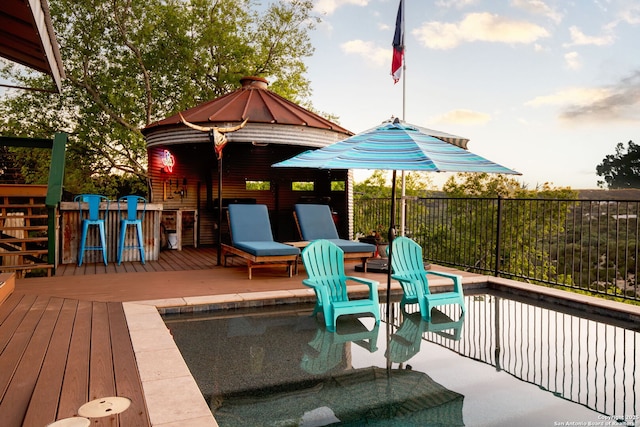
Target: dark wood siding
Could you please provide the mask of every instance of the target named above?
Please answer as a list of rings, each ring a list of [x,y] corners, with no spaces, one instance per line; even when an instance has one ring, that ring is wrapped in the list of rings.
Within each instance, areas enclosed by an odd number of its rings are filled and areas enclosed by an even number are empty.
[[[230,143],[225,147],[222,162],[223,171],[222,188],[222,201],[243,200],[267,205],[270,212],[274,236],[278,241],[299,240],[293,217],[294,204],[304,201],[327,201],[340,218],[339,229],[340,235],[348,239],[347,200],[346,192],[332,192],[330,180],[347,180],[347,172],[309,169],[271,168],[272,164],[291,157],[307,149],[302,147],[279,145],[255,146],[248,143]],[[217,243],[217,229],[218,163],[210,146],[206,144],[177,144],[166,147],[174,154],[176,164],[172,173],[162,172],[161,154],[165,147],[153,147],[149,149],[149,172],[152,182],[152,201],[165,204],[166,209],[199,209],[199,243],[205,245]],[[292,181],[311,181],[315,182],[314,191],[292,191]],[[270,190],[246,190],[246,181],[270,181]],[[223,211],[222,240],[228,240],[226,216]]]

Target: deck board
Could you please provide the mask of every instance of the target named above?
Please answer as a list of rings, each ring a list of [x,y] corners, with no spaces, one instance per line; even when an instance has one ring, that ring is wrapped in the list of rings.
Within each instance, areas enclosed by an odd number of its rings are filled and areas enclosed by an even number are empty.
[[[48,302],[40,318],[26,347],[17,364],[14,376],[7,389],[2,406],[10,409],[10,411],[0,410],[0,418],[7,426],[20,425],[25,415],[39,376],[40,369],[43,362],[48,344],[51,340],[58,315],[63,303],[62,299],[52,298]]]
[[[51,342],[44,360],[39,378],[35,386],[23,423],[25,425],[42,426],[56,419],[59,402],[59,393],[52,394],[50,390],[61,390],[62,386],[68,351],[78,302],[74,300],[65,299],[53,332],[56,339]]]
[[[127,410],[120,415],[120,422],[121,426],[139,426],[148,424],[146,405],[143,394],[140,389],[138,369],[135,360],[134,352],[130,342],[118,338],[128,333],[128,329],[122,304],[118,303],[107,303],[108,308],[111,336],[111,340],[115,378],[115,382],[117,389],[117,395],[130,397],[132,403],[132,407],[136,410]]]
[[[60,400],[57,419],[70,417],[76,415],[79,408],[78,402],[88,402],[88,372],[89,358],[90,344],[91,328],[91,303],[86,301],[80,301],[78,304],[67,359],[62,387],[60,394]]]

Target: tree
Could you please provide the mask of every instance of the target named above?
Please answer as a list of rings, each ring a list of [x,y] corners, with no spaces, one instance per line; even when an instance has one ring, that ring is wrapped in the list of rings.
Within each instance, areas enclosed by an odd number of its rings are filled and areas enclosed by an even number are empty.
[[[390,220],[389,216],[391,196],[391,186],[387,179],[388,172],[376,170],[367,179],[354,185],[354,194],[356,199],[371,199],[371,203],[355,203],[354,226],[356,234],[365,236],[376,233],[384,237],[388,231]],[[405,196],[413,197],[417,196],[426,197],[434,188],[430,173],[420,172],[410,172],[405,175]],[[398,199],[401,195],[400,190],[401,182],[399,175],[396,182],[396,192]],[[400,208],[399,202],[396,209]]]
[[[563,226],[572,206],[571,201],[577,199],[577,193],[569,188],[555,188],[547,183],[534,190],[527,190],[513,178],[503,175],[465,173],[450,177],[443,189],[448,196],[458,198],[447,201],[449,223],[435,230],[428,240],[438,241],[442,246],[454,248],[459,253],[451,255],[463,260],[464,265],[473,265],[482,270],[491,272],[495,263],[495,251],[498,237],[495,233],[496,225],[500,221],[501,235],[501,268],[519,277],[534,277],[544,281],[557,275],[558,237],[564,233]],[[463,199],[468,197],[481,198],[477,204],[469,204]],[[501,202],[500,218],[498,218],[498,201],[494,198],[499,197],[505,198]],[[554,257],[549,255],[553,249]],[[482,204],[484,209],[477,209]]]
[[[362,182],[354,184],[354,192],[356,197],[365,198],[391,198],[391,186],[387,179],[386,172],[382,170],[376,170],[367,178]],[[431,178],[428,173],[414,172],[410,172],[405,175],[405,194],[408,196],[426,196],[429,192],[434,190],[434,186]],[[396,183],[397,196],[400,196],[400,188],[401,182],[399,172]]]
[[[278,0],[265,7],[253,0],[50,0],[51,10],[67,76],[61,95],[44,92],[23,92],[12,94],[0,103],[0,131],[7,135],[50,137],[56,130],[69,133],[69,175],[78,181],[64,184],[79,193],[95,177],[104,177],[114,173],[136,177],[143,182],[146,178],[146,148],[141,130],[152,122],[186,108],[227,93],[238,87],[241,76],[260,75],[270,80],[272,90],[297,103],[311,95],[303,59],[314,53],[308,36],[317,21],[312,15],[313,3],[309,0]],[[47,77],[26,74],[15,67],[4,66],[0,75],[33,87],[43,88],[50,84]]]
[[[640,188],[640,146],[629,141],[626,150],[622,143],[617,143],[615,155],[607,155],[603,160],[596,168],[597,175],[603,177],[605,181],[598,181],[598,186],[602,187],[606,186],[610,189]]]

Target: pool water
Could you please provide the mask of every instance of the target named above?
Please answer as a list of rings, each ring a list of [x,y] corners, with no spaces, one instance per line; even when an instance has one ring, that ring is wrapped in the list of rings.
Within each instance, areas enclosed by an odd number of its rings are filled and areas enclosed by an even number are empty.
[[[636,372],[640,362],[638,325],[584,317],[584,312],[566,310],[498,293],[465,296],[467,312],[462,317],[458,306],[445,306],[433,311],[431,322],[422,321],[418,313],[402,313],[398,303],[392,303],[388,323],[385,304],[381,305],[383,321],[376,327],[372,317],[343,316],[339,320],[336,333],[327,332],[319,314],[317,319],[310,316],[313,306],[284,306],[247,310],[232,310],[186,315],[165,315],[164,319],[196,381],[220,426],[320,426],[324,425],[479,426],[639,425]]]

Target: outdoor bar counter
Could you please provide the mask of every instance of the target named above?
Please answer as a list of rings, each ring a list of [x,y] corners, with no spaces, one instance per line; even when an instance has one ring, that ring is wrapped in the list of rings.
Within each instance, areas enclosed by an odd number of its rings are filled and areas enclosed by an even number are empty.
[[[61,243],[60,264],[66,264],[77,263],[81,236],[81,221],[78,202],[60,202],[61,224]],[[158,260],[161,246],[161,229],[160,224],[163,205],[147,203],[145,210],[144,219],[142,223],[142,231],[144,243],[146,261]],[[117,252],[120,227],[120,219],[118,215],[118,202],[113,201],[108,204],[108,212],[105,227],[108,263],[117,263]],[[86,250],[83,263],[102,263],[102,252],[98,250]],[[99,246],[98,226],[90,226],[87,238],[86,246]],[[139,249],[125,249],[123,252],[122,261],[140,261]],[[135,232],[135,226],[128,226],[125,246],[137,245],[137,238]],[[88,212],[88,204],[82,203],[82,212],[85,219]],[[121,215],[126,216],[126,203],[120,203]],[[103,216],[103,211],[107,209],[107,203],[100,203],[101,218]],[[138,211],[143,210],[143,204],[138,204]]]

